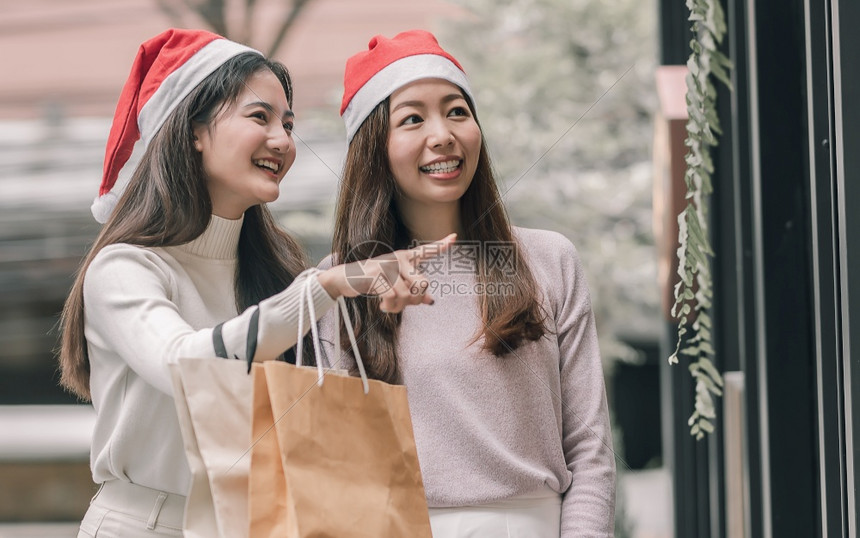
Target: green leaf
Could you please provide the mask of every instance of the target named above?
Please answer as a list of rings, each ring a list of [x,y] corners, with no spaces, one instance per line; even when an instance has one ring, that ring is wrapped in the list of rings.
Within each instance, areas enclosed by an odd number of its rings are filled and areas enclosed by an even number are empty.
[[[699,350],[698,346],[685,346],[680,349],[680,353],[684,355],[692,356],[694,357],[699,355]]]
[[[711,130],[710,125],[706,124],[699,125],[700,126],[704,140],[711,145],[716,145],[716,139],[713,134]]]
[[[710,129],[715,132],[722,134],[718,117],[715,109],[709,109],[705,111],[705,121],[708,122]],[[709,172],[713,172],[713,167],[709,168]]]
[[[701,289],[695,293],[698,304],[705,309],[709,309],[712,303],[709,297],[712,294],[705,294]]]
[[[712,67],[711,73],[715,76],[728,87],[732,86],[731,85],[731,81],[728,73],[720,63],[715,63]]]
[[[726,56],[718,50],[712,52],[714,58],[718,61],[718,63],[729,70],[734,68],[733,62]]]
[[[690,47],[692,50],[694,55],[698,55],[702,53],[702,48],[699,44],[695,39],[694,39],[690,41]]]
[[[723,386],[723,380],[720,374],[713,365],[713,363],[708,359],[700,359],[700,367],[707,372],[710,377],[720,386]]]
[[[700,345],[700,349],[701,349],[703,353],[705,353],[709,355],[715,355],[715,352],[709,341],[703,341]]]
[[[722,42],[722,39],[727,30],[725,14],[722,8],[721,4],[718,0],[712,2],[714,9],[712,15],[714,26],[716,29],[715,36],[718,42]]]
[[[687,62],[687,67],[691,77],[688,77],[688,82],[692,77],[696,77],[699,72],[699,65],[692,56]]]
[[[695,409],[702,417],[709,418],[715,418],[716,416],[712,398],[710,394],[704,386],[703,384],[697,384],[696,392]]]
[[[700,325],[696,329],[696,325],[698,324],[698,317],[694,325],[694,331],[696,332],[696,336],[700,338],[701,340],[709,342],[712,340],[712,336],[710,330]]]

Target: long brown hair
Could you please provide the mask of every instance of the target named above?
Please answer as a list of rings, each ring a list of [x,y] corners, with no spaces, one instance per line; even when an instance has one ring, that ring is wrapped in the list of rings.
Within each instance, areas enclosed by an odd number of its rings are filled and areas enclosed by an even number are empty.
[[[478,249],[476,277],[479,284],[497,283],[513,290],[512,294],[498,295],[480,294],[479,305],[484,327],[476,340],[483,336],[483,348],[499,357],[517,348],[527,340],[536,340],[545,334],[545,314],[540,305],[537,285],[525,259],[521,256],[499,194],[486,146],[482,138],[478,162],[473,180],[460,200],[460,213],[465,231],[457,240],[504,243],[515,247],[515,270],[511,271],[488,260],[485,248]],[[397,185],[390,167],[387,152],[389,128],[389,99],[376,107],[357,131],[348,148],[336,211],[333,241],[333,253],[336,263],[357,261],[380,253],[373,250],[381,243],[399,249],[408,247],[413,238],[398,213],[395,202]],[[400,382],[400,374],[396,351],[400,315],[382,314],[378,308],[379,300],[374,297],[361,296],[348,302],[361,355],[369,376],[389,382]],[[466,98],[473,115],[477,120],[473,104]]]
[[[210,222],[212,207],[201,156],[193,144],[193,126],[199,125],[211,126],[221,111],[234,105],[249,76],[266,69],[272,71],[279,80],[292,107],[292,82],[286,67],[254,53],[243,53],[227,61],[194,89],[175,109],[147,147],[114,211],[101,230],[81,264],[60,319],[61,334],[59,356],[62,385],[82,399],[90,400],[90,368],[84,331],[85,306],[83,296],[83,284],[87,269],[97,254],[108,245],[122,243],[151,247],[175,246],[192,241],[203,233]],[[237,309],[242,310],[284,289],[308,266],[308,261],[299,243],[279,228],[269,209],[261,204],[246,210],[239,241],[235,294]]]

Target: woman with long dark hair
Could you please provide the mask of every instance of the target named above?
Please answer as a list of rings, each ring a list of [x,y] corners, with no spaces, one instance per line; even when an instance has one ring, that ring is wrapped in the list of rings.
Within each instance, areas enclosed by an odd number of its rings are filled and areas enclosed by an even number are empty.
[[[93,478],[101,486],[83,520],[79,536],[181,536],[185,501],[192,481],[174,403],[168,365],[181,357],[218,357],[248,361],[288,358],[297,337],[303,287],[308,284],[316,312],[321,315],[340,297],[374,292],[359,279],[348,279],[349,268],[340,265],[326,271],[310,268],[298,243],[278,227],[265,204],[278,198],[279,184],[294,161],[292,83],[286,67],[249,48],[205,31],[170,29],[142,44],[118,103],[107,146],[103,182],[92,212],[104,225],[79,270],[62,315],[60,361],[63,385],[80,397],[91,401],[97,413],[91,456]],[[413,292],[401,285],[380,290],[381,307],[396,313],[407,305],[432,302],[419,277],[413,274]],[[418,259],[412,253],[398,252],[394,258],[399,279],[409,279]],[[391,259],[366,261],[358,268],[366,276],[391,275]],[[126,184],[118,179],[140,137],[137,153],[143,153]]]
[[[349,303],[360,352],[369,375],[406,386],[434,535],[441,538],[520,536],[541,537],[612,536],[614,527],[615,469],[605,389],[593,315],[583,270],[572,243],[558,233],[513,227],[506,216],[476,114],[474,99],[461,65],[427,32],[414,30],[389,38],[375,36],[367,49],[351,57],[346,64],[342,109],[349,143],[337,205],[332,260],[340,263],[363,259],[385,245],[394,250],[417,245],[431,251],[437,248],[433,242],[454,232],[458,238],[444,256],[423,263],[426,284],[437,300],[433,308],[391,313],[380,311],[377,297],[362,296]],[[327,341],[336,329],[325,318]]]

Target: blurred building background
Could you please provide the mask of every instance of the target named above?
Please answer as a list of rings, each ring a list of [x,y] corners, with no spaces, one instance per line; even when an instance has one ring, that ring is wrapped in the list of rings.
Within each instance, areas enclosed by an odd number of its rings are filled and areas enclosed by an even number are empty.
[[[0,0],[0,218],[0,536],[71,536],[94,491],[88,467],[88,446],[93,410],[59,389],[55,355],[57,317],[80,259],[99,230],[88,209],[97,192],[110,117],[139,43],[170,26],[215,27],[222,22],[231,37],[268,52],[286,20],[292,20],[274,54],[290,68],[296,87],[298,157],[282,186],[281,198],[271,206],[285,227],[302,240],[316,261],[328,253],[332,210],[345,144],[339,116],[343,63],[375,34],[388,35],[416,27],[432,30],[463,64],[473,81],[481,122],[495,160],[508,209],[514,224],[558,230],[576,244],[586,265],[596,311],[616,433],[619,474],[619,537],[664,538],[671,536],[672,496],[668,471],[664,465],[659,376],[661,326],[656,254],[652,234],[653,132],[658,103],[655,80],[658,57],[658,8],[653,0],[528,0],[258,0],[253,17],[246,19],[243,0],[198,3],[224,7],[224,15],[189,10],[181,0]]]

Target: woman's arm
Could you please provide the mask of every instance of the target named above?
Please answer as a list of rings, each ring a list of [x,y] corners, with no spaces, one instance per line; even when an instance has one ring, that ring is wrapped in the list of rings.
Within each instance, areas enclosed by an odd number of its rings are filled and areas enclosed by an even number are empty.
[[[176,288],[176,277],[164,260],[150,250],[127,245],[113,245],[102,250],[88,267],[84,285],[86,336],[89,348],[117,354],[143,379],[167,394],[173,394],[167,365],[182,357],[211,357],[224,356],[241,360],[260,361],[274,359],[297,342],[302,289],[310,278],[310,292],[317,319],[325,314],[339,296],[355,296],[361,293],[376,293],[364,282],[374,282],[384,273],[401,275],[381,294],[383,307],[397,313],[408,305],[432,301],[420,284],[423,279],[415,270],[418,264],[429,256],[422,251],[397,251],[394,256],[395,272],[391,272],[392,259],[388,257],[332,267],[325,271],[314,268],[301,273],[286,289],[214,327],[195,329],[185,319],[171,296]],[[309,308],[304,302],[305,332],[309,331],[311,320]],[[435,253],[441,253],[454,238],[449,236]]]
[[[316,280],[317,269],[306,270],[286,289],[217,326],[224,349],[217,350],[212,327],[195,329],[186,321],[172,297],[176,287],[174,275],[168,265],[152,251],[130,246],[118,245],[102,250],[89,266],[84,285],[84,297],[87,341],[91,350],[117,354],[143,379],[167,394],[172,394],[170,377],[166,365],[181,357],[214,357],[221,355],[247,361],[250,340],[255,341],[253,360],[272,360],[296,343],[301,287],[311,278],[311,293],[317,317],[323,315],[335,302]],[[310,325],[308,309],[305,303],[306,332]]]
[[[560,371],[563,408],[563,448],[568,468],[572,474],[572,484],[564,494],[562,508],[561,537],[583,536],[611,538],[614,534],[615,488],[615,461],[603,372],[591,302],[583,269],[573,245],[566,240],[560,249],[561,282],[557,283],[564,291],[561,304],[555,314],[560,357]]]

